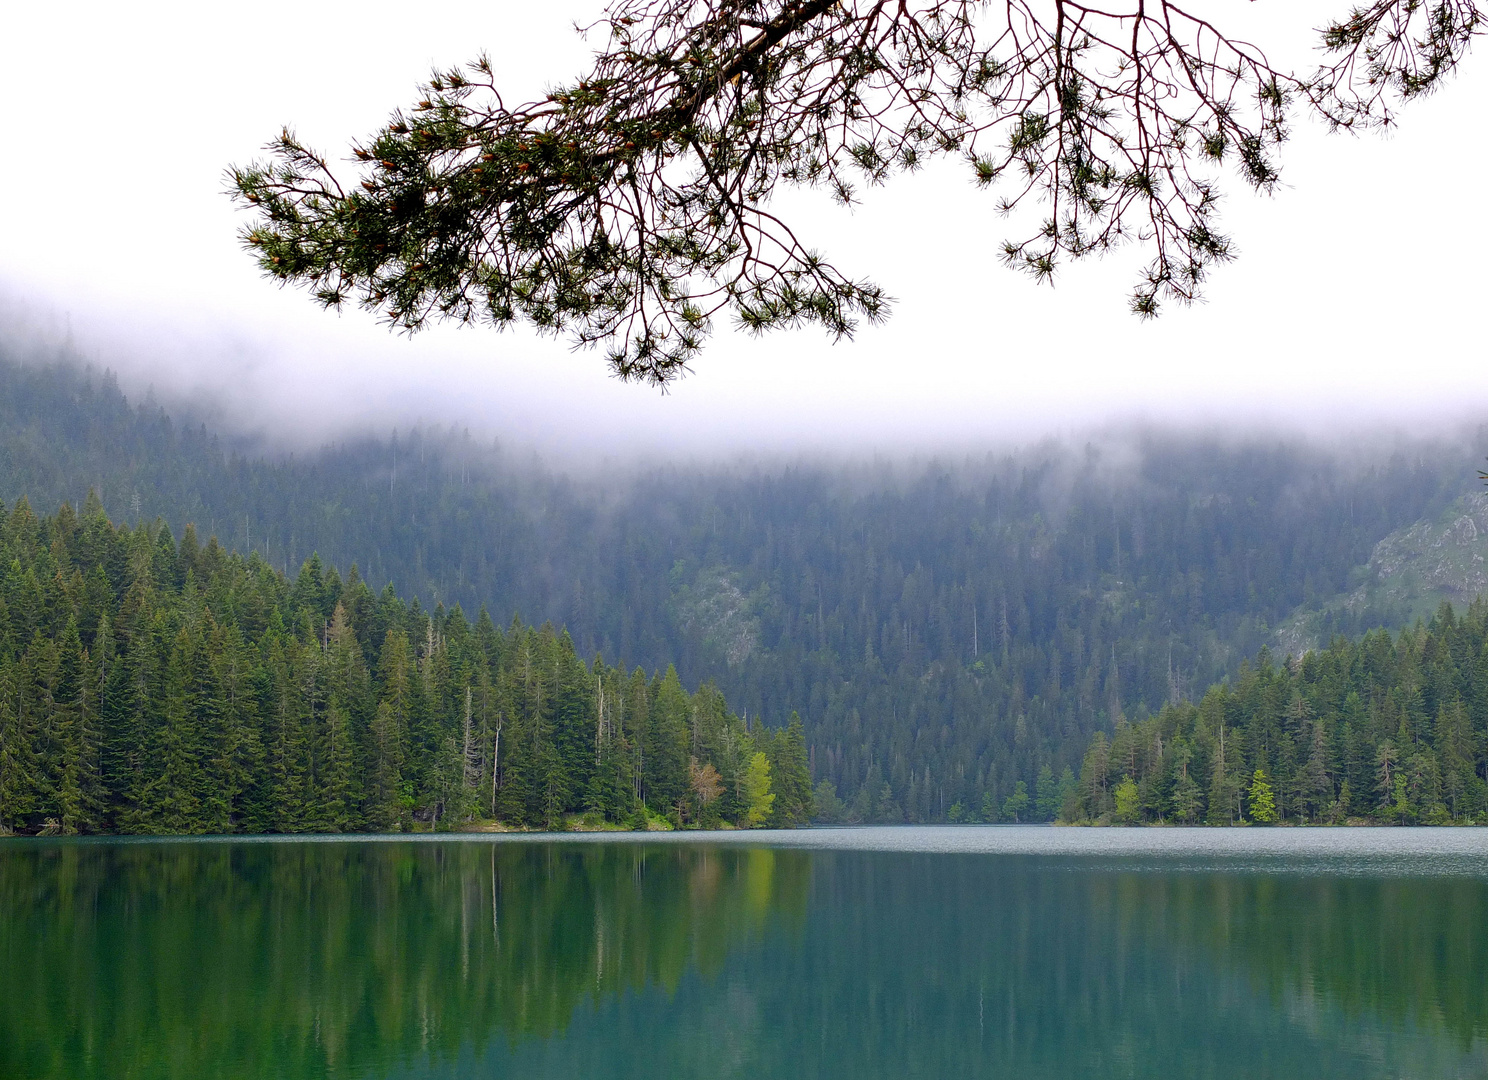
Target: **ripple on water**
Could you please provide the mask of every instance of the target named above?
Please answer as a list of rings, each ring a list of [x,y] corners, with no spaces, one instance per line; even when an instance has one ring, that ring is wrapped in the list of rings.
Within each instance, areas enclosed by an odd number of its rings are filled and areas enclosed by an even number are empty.
[[[1180,870],[1361,875],[1488,877],[1488,829],[1443,827],[1271,828],[1070,828],[1031,826],[872,826],[773,831],[690,833],[525,835],[520,840],[614,841],[783,847],[827,851],[858,851],[1042,857],[1069,861],[1071,870],[1089,868],[1096,863],[1118,863],[1122,869],[1171,872]]]
[[[1074,828],[1039,825],[952,825],[823,827],[789,830],[694,832],[509,833],[87,838],[40,840],[32,838],[0,839],[0,847],[190,844],[341,844],[392,843],[713,845],[814,850],[1037,857],[1076,870],[1110,867],[1133,871],[1255,872],[1379,876],[1444,876],[1488,878],[1488,828],[1422,827],[1207,828],[1203,827]]]

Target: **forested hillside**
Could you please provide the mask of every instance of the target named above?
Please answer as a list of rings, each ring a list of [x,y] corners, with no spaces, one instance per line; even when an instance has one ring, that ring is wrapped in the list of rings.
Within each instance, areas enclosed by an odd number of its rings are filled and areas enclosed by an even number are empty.
[[[1429,620],[1444,602],[1462,610],[1488,589],[1488,491],[1478,490],[1454,500],[1438,518],[1413,522],[1391,532],[1376,544],[1367,563],[1350,574],[1350,591],[1301,608],[1278,628],[1279,654],[1299,654],[1327,645],[1334,635],[1354,637],[1380,627],[1400,628]]]
[[[1266,651],[1231,684],[1211,687],[1198,703],[1180,702],[1135,723],[1119,723],[1112,738],[1098,731],[1086,753],[1078,782],[1060,792],[1066,819],[1228,824],[1238,821],[1308,823],[1359,819],[1400,824],[1469,823],[1488,815],[1488,603],[1479,600],[1461,618],[1446,604],[1430,622],[1393,636],[1378,630],[1354,642],[1339,637],[1329,647],[1277,665]]]
[[[40,521],[23,500],[0,518],[0,831],[171,833],[291,832],[452,827],[483,819],[554,829],[576,812],[599,821],[645,826],[669,815],[675,825],[795,825],[810,817],[812,794],[801,727],[749,730],[710,684],[688,695],[673,669],[653,677],[579,659],[567,634],[515,624],[502,632],[482,609],[473,624],[460,610],[405,605],[389,587],[375,595],[353,569],[345,580],[312,556],[291,582],[256,555],[236,556],[187,527],[178,548],[164,526],[114,529],[96,501]]]
[[[1472,451],[1413,445],[1391,455],[1371,446],[1346,457],[1299,443],[1215,441],[1151,433],[1077,449],[1056,445],[950,464],[659,469],[578,480],[544,471],[458,433],[417,431],[330,447],[310,457],[261,458],[229,447],[202,428],[175,423],[156,406],[132,407],[109,378],[71,368],[0,365],[0,499],[27,495],[44,513],[97,487],[115,520],[186,523],[291,575],[312,552],[431,608],[442,603],[566,627],[578,653],[657,671],[673,662],[686,686],[713,680],[740,714],[776,722],[799,710],[815,779],[831,782],[857,820],[942,820],[955,808],[999,807],[1044,771],[1077,770],[1091,735],[1144,708],[1153,712],[1236,672],[1297,609],[1344,593],[1382,536],[1441,511],[1474,485]]]

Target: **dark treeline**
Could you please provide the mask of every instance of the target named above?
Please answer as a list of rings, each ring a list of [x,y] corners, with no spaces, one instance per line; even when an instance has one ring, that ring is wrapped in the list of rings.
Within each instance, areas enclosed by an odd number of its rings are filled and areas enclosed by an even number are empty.
[[[790,826],[808,819],[812,796],[801,724],[777,732],[740,721],[711,683],[689,695],[673,668],[652,677],[580,659],[568,634],[515,623],[501,631],[483,609],[472,623],[458,606],[426,612],[386,589],[374,594],[353,567],[345,580],[312,555],[292,581],[257,556],[236,556],[187,526],[178,547],[163,525],[115,528],[93,498],[79,515],[67,507],[48,519],[38,519],[24,500],[0,515],[0,831],[167,833],[287,832],[451,828],[482,819],[554,829],[580,813],[591,823]]]
[[[290,574],[313,550],[342,568],[356,563],[374,591],[392,580],[403,596],[567,627],[579,654],[659,671],[674,663],[685,686],[714,682],[741,715],[781,717],[800,711],[813,777],[834,787],[828,815],[863,821],[929,821],[1016,811],[1021,800],[1058,799],[1058,776],[1075,771],[1094,732],[1235,675],[1293,611],[1343,592],[1380,537],[1440,510],[1473,484],[1468,451],[1415,448],[1366,466],[1305,445],[1235,443],[1150,434],[1080,451],[1054,446],[951,466],[660,470],[578,481],[544,472],[458,434],[418,431],[327,448],[306,458],[266,458],[232,450],[202,427],[177,425],[156,405],[131,406],[112,379],[71,368],[0,365],[0,499],[27,495],[46,512],[97,487],[115,520],[188,522]],[[1371,626],[1332,622],[1320,631],[1359,634]]]
[[[1469,824],[1488,815],[1488,603],[1479,601],[1460,617],[1446,604],[1432,621],[1392,636],[1382,629],[1353,641],[1337,637],[1329,647],[1277,665],[1266,651],[1231,684],[1214,685],[1197,704],[1182,702],[1133,723],[1118,722],[1113,738],[1097,732],[1086,753],[1077,786],[1071,782],[1060,794],[1063,816],[1072,820],[1230,824],[1244,820],[1261,823],[1337,823],[1353,819],[1400,824]]]

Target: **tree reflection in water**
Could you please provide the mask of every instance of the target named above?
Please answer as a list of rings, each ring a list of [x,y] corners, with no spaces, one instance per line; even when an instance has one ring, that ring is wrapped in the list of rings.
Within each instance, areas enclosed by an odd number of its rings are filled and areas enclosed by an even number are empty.
[[[1044,857],[794,850],[701,843],[479,841],[3,842],[0,853],[0,1076],[10,1078],[601,1076],[1034,1076],[1488,1076],[1488,882],[1472,877],[1393,877],[1235,872],[1199,863],[1137,869]]]

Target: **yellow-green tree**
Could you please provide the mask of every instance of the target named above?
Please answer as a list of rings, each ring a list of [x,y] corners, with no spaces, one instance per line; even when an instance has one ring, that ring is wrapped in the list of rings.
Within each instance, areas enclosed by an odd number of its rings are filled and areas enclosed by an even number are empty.
[[[1257,768],[1249,788],[1249,806],[1251,819],[1259,823],[1273,823],[1277,817],[1273,790],[1265,775],[1264,770]]]
[[[1140,817],[1139,788],[1131,776],[1126,776],[1117,786],[1114,792],[1115,802],[1115,819],[1122,824],[1136,824]]]
[[[762,752],[757,752],[751,757],[744,779],[744,785],[747,809],[745,817],[747,826],[756,827],[763,823],[769,816],[776,797],[771,790],[771,777],[768,757]]]

